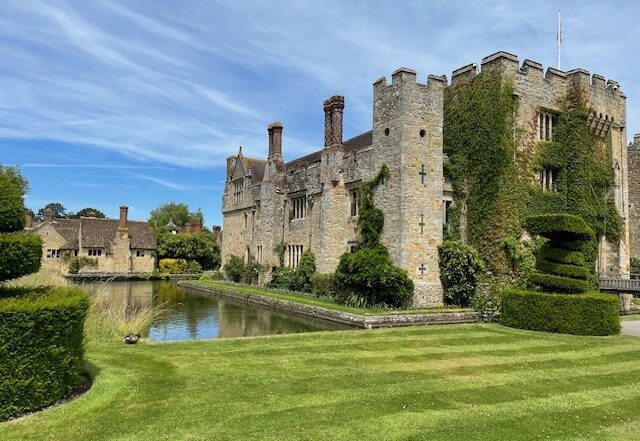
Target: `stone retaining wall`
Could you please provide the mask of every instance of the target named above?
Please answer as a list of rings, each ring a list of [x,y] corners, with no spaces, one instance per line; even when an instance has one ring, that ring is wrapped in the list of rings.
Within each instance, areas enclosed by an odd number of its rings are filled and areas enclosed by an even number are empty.
[[[437,324],[469,323],[478,321],[478,316],[476,312],[443,312],[372,315],[363,315],[324,308],[317,306],[303,304],[291,301],[250,294],[244,294],[228,290],[223,290],[190,281],[181,281],[177,283],[180,287],[206,293],[218,295],[292,313],[315,317],[344,324],[365,328],[393,327],[402,326]]]

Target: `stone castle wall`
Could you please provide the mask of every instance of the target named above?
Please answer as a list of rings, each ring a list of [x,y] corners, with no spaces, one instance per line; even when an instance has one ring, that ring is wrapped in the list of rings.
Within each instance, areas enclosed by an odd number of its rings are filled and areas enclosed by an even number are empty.
[[[629,223],[630,253],[631,257],[640,258],[640,134],[636,134],[634,138],[634,142],[628,146],[628,164],[629,174],[628,178],[629,198]]]

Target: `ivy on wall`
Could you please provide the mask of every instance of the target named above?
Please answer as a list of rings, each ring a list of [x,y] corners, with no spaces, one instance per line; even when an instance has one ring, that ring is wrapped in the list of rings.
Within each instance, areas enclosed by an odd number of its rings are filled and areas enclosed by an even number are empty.
[[[513,266],[504,242],[521,237],[523,220],[527,215],[547,213],[569,213],[581,216],[597,235],[605,234],[610,240],[620,237],[623,223],[616,210],[612,193],[613,175],[610,146],[591,132],[587,123],[590,112],[584,93],[578,86],[569,89],[567,94],[559,105],[560,112],[551,142],[539,142],[531,156],[516,149],[516,139],[519,134],[514,125],[517,102],[513,95],[514,87],[496,72],[484,72],[467,81],[453,85],[445,91],[444,122],[444,148],[449,157],[449,162],[445,164],[445,175],[452,183],[454,195],[448,238],[470,243],[477,248],[488,269],[495,274],[508,274]],[[543,168],[553,169],[556,191],[544,191],[534,178]],[[591,241],[589,259],[595,261],[595,241]]]
[[[444,146],[450,160],[445,166],[445,174],[452,182],[455,202],[452,208],[452,222],[449,232],[450,238],[465,241],[475,246],[491,271],[495,273],[507,273],[511,265],[504,251],[503,239],[519,235],[521,218],[518,214],[524,211],[526,200],[526,189],[521,180],[517,179],[519,175],[514,136],[514,119],[516,102],[513,95],[513,84],[501,80],[499,73],[487,72],[476,76],[467,82],[454,84],[446,90],[444,112]]]

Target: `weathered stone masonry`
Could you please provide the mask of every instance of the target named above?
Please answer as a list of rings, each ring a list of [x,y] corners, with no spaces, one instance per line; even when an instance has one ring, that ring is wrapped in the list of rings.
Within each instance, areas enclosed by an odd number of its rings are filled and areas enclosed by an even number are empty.
[[[222,243],[222,264],[232,255],[250,257],[268,267],[278,264],[276,245],[285,244],[285,264],[295,266],[302,252],[311,249],[316,256],[318,271],[329,272],[335,269],[342,254],[349,251],[357,241],[357,190],[362,181],[372,178],[385,163],[391,175],[376,191],[376,203],[385,213],[385,226],[382,239],[395,263],[406,269],[416,286],[414,305],[442,304],[442,290],[439,279],[437,247],[442,241],[446,207],[452,199],[451,185],[443,178],[443,113],[446,76],[429,76],[425,85],[419,82],[414,71],[402,67],[392,74],[390,83],[383,77],[373,84],[373,129],[343,142],[342,137],[344,97],[334,96],[324,101],[324,148],[307,156],[285,163],[282,156],[282,124],[277,122],[268,126],[269,148],[267,160],[244,157],[242,150],[227,159],[227,179],[223,198],[224,236]],[[502,51],[482,59],[482,70],[496,70],[514,83],[518,102],[514,132],[520,149],[535,149],[539,141],[551,136],[559,103],[570,85],[577,80],[588,92],[590,104],[596,111],[588,123],[612,146],[612,163],[616,176],[615,198],[618,209],[628,227],[628,195],[626,135],[624,124],[626,117],[625,97],[615,82],[579,69],[563,73],[550,67],[544,74],[541,64],[527,60],[520,66],[516,56]],[[626,234],[619,243],[611,244],[602,237],[600,242],[599,271],[628,271],[629,229],[625,228]],[[471,64],[453,72],[452,83],[463,81],[479,73],[476,64]]]

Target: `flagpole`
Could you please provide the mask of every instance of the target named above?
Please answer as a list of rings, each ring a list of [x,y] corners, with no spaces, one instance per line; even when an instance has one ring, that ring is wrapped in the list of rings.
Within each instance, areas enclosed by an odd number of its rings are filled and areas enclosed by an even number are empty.
[[[557,34],[557,69],[560,70],[561,66],[561,48],[562,36],[561,17],[560,10],[558,10]]]

